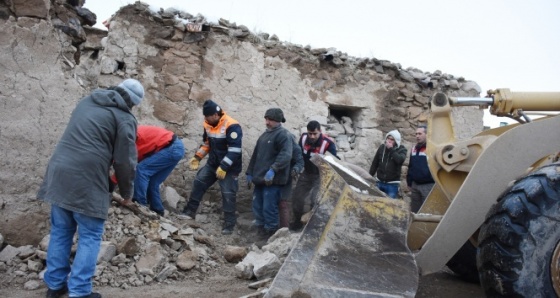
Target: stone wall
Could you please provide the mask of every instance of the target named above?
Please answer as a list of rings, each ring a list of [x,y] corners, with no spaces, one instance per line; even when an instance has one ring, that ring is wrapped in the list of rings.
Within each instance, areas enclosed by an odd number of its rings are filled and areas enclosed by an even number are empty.
[[[209,23],[202,17],[171,9],[154,12],[140,2],[122,8],[112,19],[109,32],[91,28],[96,19],[79,1],[35,0],[34,13],[24,9],[29,2],[0,0],[0,101],[3,107],[0,111],[0,164],[0,199],[3,203],[0,217],[8,219],[0,224],[0,232],[10,239],[6,230],[30,213],[39,213],[49,209],[34,198],[49,158],[77,101],[94,88],[111,86],[128,77],[138,78],[146,88],[146,100],[134,111],[140,124],[160,125],[172,130],[182,138],[187,150],[186,156],[166,182],[184,197],[188,197],[194,173],[187,169],[186,162],[201,142],[203,121],[201,106],[204,100],[212,98],[241,123],[244,132],[243,155],[245,169],[257,138],[264,130],[264,112],[271,107],[283,108],[287,121],[284,125],[298,137],[309,120],[315,119],[324,124],[324,130],[337,141],[342,159],[367,169],[385,133],[397,127],[403,136],[403,144],[408,148],[413,144],[415,127],[426,118],[428,98],[438,90],[454,96],[478,96],[481,90],[475,82],[438,71],[431,73],[412,68],[403,69],[398,63],[372,58],[356,58],[332,49],[318,49],[283,42],[267,34],[256,35],[243,26],[222,19],[218,24]],[[482,131],[482,111],[474,108],[456,108],[455,113],[457,135],[463,139]],[[189,23],[203,24],[201,32],[191,32],[185,27]],[[242,186],[239,196],[240,206],[251,197]],[[44,226],[44,218],[39,218],[39,225]],[[216,197],[216,188],[209,194]]]

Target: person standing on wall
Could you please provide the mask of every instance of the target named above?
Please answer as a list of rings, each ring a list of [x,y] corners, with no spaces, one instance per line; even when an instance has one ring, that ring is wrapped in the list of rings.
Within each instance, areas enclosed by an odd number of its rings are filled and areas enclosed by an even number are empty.
[[[401,135],[398,130],[393,130],[386,134],[384,143],[377,150],[370,168],[369,173],[373,177],[377,176],[376,186],[382,191],[392,198],[397,198],[400,184],[402,166],[407,156],[407,150],[404,146],[400,144],[401,140]]]
[[[305,202],[308,197],[310,201],[310,209],[312,209],[316,203],[318,193],[320,185],[320,177],[318,167],[309,159],[313,156],[318,154],[323,155],[327,152],[331,153],[333,156],[337,156],[336,144],[329,138],[322,134],[320,123],[314,120],[307,123],[307,133],[302,134],[298,143],[302,150],[304,162],[304,170],[298,180],[292,196],[292,209],[294,217],[290,229],[296,231],[302,228],[301,218],[305,212]]]
[[[61,297],[67,293],[72,297],[102,297],[99,293],[92,292],[92,283],[105,224],[111,202],[108,174],[112,164],[118,181],[119,189],[125,204],[132,204],[137,157],[136,144],[137,122],[131,111],[132,107],[140,104],[144,96],[144,88],[136,79],[127,79],[117,86],[106,89],[98,89],[79,101],[71,116],[67,126],[50,159],[37,197],[51,204],[51,227],[44,278],[48,288],[46,297],[54,298]],[[78,233],[77,249],[72,263],[70,263],[74,234]]]
[[[290,162],[292,158],[293,145],[292,134],[280,124],[286,121],[282,110],[278,108],[272,108],[267,110],[264,116],[267,129],[258,139],[252,154],[250,162],[246,171],[246,178],[249,189],[253,183],[255,185],[253,193],[253,212],[255,219],[255,224],[258,230],[258,235],[264,239],[261,240],[267,239],[274,234],[279,227],[279,215],[278,208],[282,195],[282,189],[287,183],[290,178]]]
[[[189,164],[191,170],[198,170],[200,161],[207,155],[209,156],[206,164],[198,171],[194,180],[191,193],[187,204],[183,209],[181,218],[190,219],[195,219],[198,208],[205,193],[217,180],[220,186],[222,197],[222,206],[224,214],[224,222],[222,230],[222,234],[227,235],[232,234],[236,223],[236,198],[238,190],[238,176],[241,171],[242,163],[242,129],[238,121],[227,115],[213,100],[206,100],[203,105],[204,124],[203,143],[193,157],[190,159]]]
[[[163,128],[154,126],[140,125],[138,127],[136,144],[138,155],[138,163],[134,185],[134,193],[133,200],[143,205],[149,205],[149,208],[161,216],[164,216],[164,209],[161,198],[160,191],[160,186],[170,174],[178,163],[183,158],[185,151],[184,146],[181,140],[172,132]]]
[[[410,194],[411,200],[411,211],[417,213],[431,191],[435,183],[428,167],[426,151],[426,138],[427,126],[419,126],[416,131],[415,135],[416,135],[417,144],[411,149],[409,164],[407,175],[407,185],[412,194]]]

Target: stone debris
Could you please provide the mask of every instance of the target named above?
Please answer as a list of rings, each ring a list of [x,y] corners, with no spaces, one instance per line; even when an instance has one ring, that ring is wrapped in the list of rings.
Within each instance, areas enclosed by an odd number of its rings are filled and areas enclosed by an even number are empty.
[[[174,221],[169,218],[162,218],[158,220],[142,219],[128,209],[114,204],[110,209],[98,258],[98,263],[94,277],[94,286],[111,286],[125,289],[160,282],[180,281],[194,274],[200,278],[211,275],[222,267],[229,263],[235,263],[235,275],[245,280],[273,278],[278,271],[283,261],[301,234],[292,234],[284,227],[271,237],[262,250],[252,245],[250,233],[246,240],[247,246],[239,246],[222,244],[227,237],[217,234],[220,230],[219,210],[215,208],[207,208],[208,214],[202,214],[210,223],[206,228],[216,231],[216,235],[208,232],[197,222],[180,220]],[[35,290],[43,284],[41,280],[46,268],[46,252],[50,235],[46,235],[37,246],[28,245],[17,247],[6,245],[0,252],[0,274],[10,276],[10,280],[29,290]],[[159,235],[154,241],[149,237],[154,234]]]

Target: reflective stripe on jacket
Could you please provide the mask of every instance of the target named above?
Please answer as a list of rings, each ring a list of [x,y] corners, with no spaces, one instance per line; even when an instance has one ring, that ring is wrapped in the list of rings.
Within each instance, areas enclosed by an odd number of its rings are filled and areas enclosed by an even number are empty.
[[[234,119],[229,116],[224,112],[217,125],[213,126],[204,121],[203,143],[195,154],[202,160],[208,154],[207,164],[216,169],[219,165],[223,170],[232,174],[240,174],[242,165],[242,130],[240,124]]]

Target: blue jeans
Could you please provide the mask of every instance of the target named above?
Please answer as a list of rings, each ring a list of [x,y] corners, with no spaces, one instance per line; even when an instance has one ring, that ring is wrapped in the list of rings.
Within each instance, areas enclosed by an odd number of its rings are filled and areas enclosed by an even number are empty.
[[[198,171],[194,180],[192,189],[189,200],[182,213],[187,213],[196,214],[197,211],[204,194],[217,180],[219,184],[222,196],[222,207],[224,214],[224,226],[234,227],[236,223],[236,197],[238,190],[238,175],[227,173],[224,179],[222,180],[217,179],[216,174],[217,168],[212,167],[207,164]]]
[[[376,186],[382,191],[388,195],[386,196],[392,197],[390,198],[396,199],[398,195],[399,185],[398,183],[386,183],[379,181],[377,181]]]
[[[99,218],[91,217],[64,209],[55,205],[51,205],[51,227],[49,244],[47,254],[47,269],[44,275],[44,280],[48,288],[55,290],[68,286],[69,293],[69,297],[89,295],[92,291],[92,279],[94,274],[103,233],[105,220]],[[70,264],[71,249],[73,242],[73,237],[77,229],[78,235],[78,244],[76,253],[72,264]]]
[[[134,184],[134,195],[133,199],[143,205],[149,205],[150,209],[158,213],[163,214],[164,210],[159,189],[161,185],[169,175],[184,155],[185,150],[181,140],[178,138],[168,147],[164,148],[141,161],[137,166]]]
[[[253,196],[252,207],[256,226],[263,226],[266,231],[271,232],[276,231],[279,226],[279,218],[278,205],[282,196],[282,186],[276,185],[267,186],[263,185],[255,185]]]

